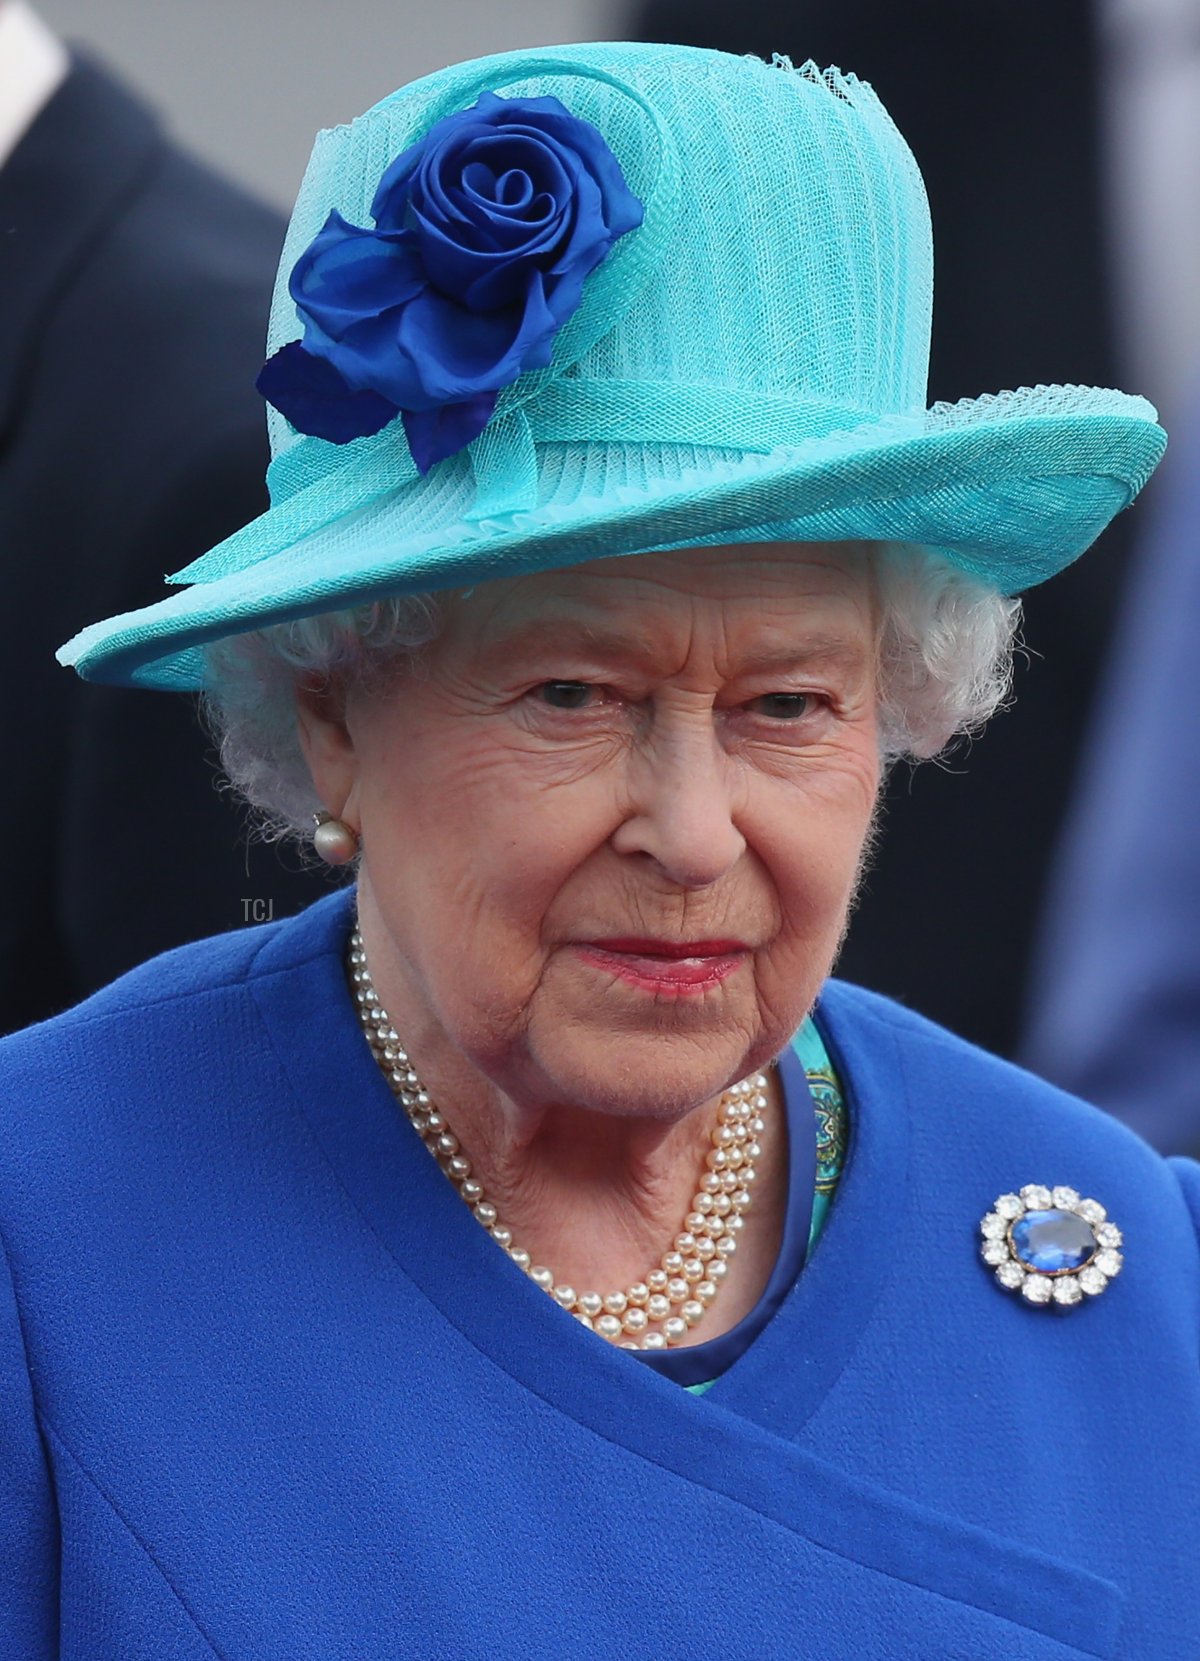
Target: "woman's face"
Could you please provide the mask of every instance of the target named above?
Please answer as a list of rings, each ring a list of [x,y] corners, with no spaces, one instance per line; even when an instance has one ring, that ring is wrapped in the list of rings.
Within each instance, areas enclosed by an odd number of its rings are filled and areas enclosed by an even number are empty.
[[[349,694],[341,721],[307,708],[307,747],[321,798],[362,833],[360,910],[375,926],[375,975],[403,1039],[446,1044],[518,1102],[678,1117],[784,1047],[834,964],[878,791],[873,590],[866,558],[844,545],[772,545],[631,556],[489,583],[453,603],[446,627],[417,672],[402,675],[385,694]]]

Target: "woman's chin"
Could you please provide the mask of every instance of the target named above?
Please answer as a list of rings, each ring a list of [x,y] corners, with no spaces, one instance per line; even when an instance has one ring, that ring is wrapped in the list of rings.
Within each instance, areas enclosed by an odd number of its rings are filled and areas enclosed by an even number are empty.
[[[558,1027],[539,1045],[534,1033],[531,1057],[546,1097],[585,1111],[620,1117],[643,1117],[673,1122],[706,1103],[760,1064],[749,1054],[745,1035],[727,1031],[700,1037],[695,1033],[589,1031],[585,1026]]]

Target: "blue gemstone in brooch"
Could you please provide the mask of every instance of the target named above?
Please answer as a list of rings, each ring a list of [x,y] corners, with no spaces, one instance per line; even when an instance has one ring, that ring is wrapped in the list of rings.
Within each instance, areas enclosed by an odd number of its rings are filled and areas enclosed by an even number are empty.
[[[1102,1293],[1122,1268],[1122,1234],[1096,1200],[1082,1197],[1071,1187],[1029,1184],[1018,1192],[1002,1194],[981,1221],[983,1262],[991,1268],[1000,1287],[1019,1294],[1031,1305],[1068,1309]]]

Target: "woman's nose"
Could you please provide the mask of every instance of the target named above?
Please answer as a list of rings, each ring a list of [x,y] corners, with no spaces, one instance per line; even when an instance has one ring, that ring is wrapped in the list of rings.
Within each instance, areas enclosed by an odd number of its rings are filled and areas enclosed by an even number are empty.
[[[710,711],[656,735],[630,759],[630,811],[610,840],[618,854],[649,856],[671,883],[691,891],[712,885],[734,867],[746,846],[735,817],[736,768],[721,746]]]

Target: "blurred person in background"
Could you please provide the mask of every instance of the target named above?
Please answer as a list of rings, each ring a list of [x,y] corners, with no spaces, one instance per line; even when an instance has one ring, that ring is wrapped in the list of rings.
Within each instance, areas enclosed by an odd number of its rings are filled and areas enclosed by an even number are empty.
[[[52,649],[62,634],[98,612],[137,604],[157,592],[163,576],[261,508],[266,438],[252,380],[261,352],[270,283],[283,232],[280,218],[173,147],[148,109],[95,63],[72,56],[23,0],[0,0],[0,626],[6,658],[23,689],[21,701],[7,700],[2,727],[10,824],[21,824],[20,872],[0,901],[0,1032],[49,1016],[143,959],[173,944],[298,908],[322,890],[316,875],[283,865],[272,848],[247,847],[242,813],[216,787],[204,736],[191,703],[84,685],[54,671]]]
[[[1091,721],[1078,800],[1068,820],[1046,910],[1030,997],[1024,1059],[1049,1077],[1098,1101],[1165,1152],[1200,1150],[1200,748],[1192,715],[1200,696],[1200,413],[1200,188],[1200,9],[1193,0],[1106,0],[1102,8],[1114,220],[1124,233],[1114,241],[1128,357],[1141,363],[1168,408],[1188,404],[1161,478],[1156,481],[1129,580],[1129,600]]]
[[[1080,792],[1062,846],[1042,934],[1024,1060],[1038,1072],[1114,1112],[1165,1153],[1200,1151],[1200,686],[1200,397],[1173,444],[1156,491],[1148,539],[1133,568],[1128,603],[1097,702]]]
[[[1055,380],[1113,385],[1123,341],[1128,379],[1170,405],[1178,384],[1161,378],[1196,322],[1200,285],[1183,288],[1171,275],[1199,221],[1200,192],[1175,190],[1174,221],[1165,210],[1172,194],[1145,186],[1164,164],[1175,178],[1200,162],[1195,136],[1200,97],[1163,99],[1161,82],[1178,60],[1184,9],[1198,22],[1193,0],[1055,0],[918,0],[899,8],[883,0],[813,0],[798,11],[775,0],[646,0],[633,11],[635,34],[739,50],[799,49],[823,63],[850,62],[879,89],[911,142],[926,179],[938,248],[939,284],[930,368],[930,397],[955,400],[972,388]],[[900,998],[1000,1054],[1016,1052],[1043,889],[1074,786],[1078,752],[1108,642],[1124,569],[1127,532],[1118,521],[1081,564],[1027,598],[1023,635],[1030,654],[1016,666],[1014,708],[979,742],[941,769],[895,774],[888,789],[889,827],[861,896],[842,958],[842,973]]]

